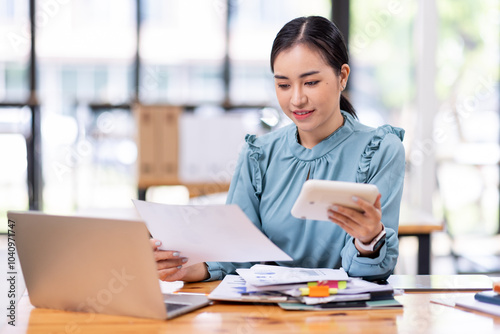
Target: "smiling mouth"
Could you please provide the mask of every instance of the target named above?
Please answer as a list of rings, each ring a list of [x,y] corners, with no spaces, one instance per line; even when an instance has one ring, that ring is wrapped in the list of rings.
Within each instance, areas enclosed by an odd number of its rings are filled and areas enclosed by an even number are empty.
[[[308,114],[314,112],[311,110],[309,111],[303,111],[297,112],[293,112],[294,114],[300,116]]]

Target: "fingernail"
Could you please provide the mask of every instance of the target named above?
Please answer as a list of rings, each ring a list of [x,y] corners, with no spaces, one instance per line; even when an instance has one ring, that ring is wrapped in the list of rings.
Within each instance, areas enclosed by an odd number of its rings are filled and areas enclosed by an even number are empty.
[[[156,246],[160,246],[161,244],[161,242],[160,241],[156,241],[155,244]]]
[[[175,268],[180,269],[182,268],[182,265],[180,265]]]
[[[330,205],[330,210],[334,211],[338,211],[338,207],[335,205],[331,206]]]
[[[172,254],[174,257],[177,257],[181,254],[179,252],[175,252]]]
[[[353,196],[352,199],[355,203],[356,202],[358,201],[358,197],[357,196]]]
[[[184,263],[186,263],[188,260],[188,258],[183,258],[182,261]]]

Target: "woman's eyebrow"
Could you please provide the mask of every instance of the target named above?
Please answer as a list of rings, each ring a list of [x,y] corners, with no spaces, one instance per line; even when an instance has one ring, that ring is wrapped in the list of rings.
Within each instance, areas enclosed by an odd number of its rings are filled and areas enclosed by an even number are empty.
[[[315,71],[310,71],[302,74],[298,77],[302,78],[315,74],[319,73],[321,71],[313,70]],[[281,75],[274,75],[274,78],[277,79],[289,79],[288,77]]]

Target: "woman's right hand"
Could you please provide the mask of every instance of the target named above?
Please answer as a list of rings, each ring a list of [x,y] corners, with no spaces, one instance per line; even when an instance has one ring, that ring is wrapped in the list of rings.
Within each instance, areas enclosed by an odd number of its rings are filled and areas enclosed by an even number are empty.
[[[208,278],[209,274],[207,269],[205,263],[200,263],[193,265],[186,269],[184,265],[188,262],[188,258],[181,256],[179,251],[170,251],[160,250],[161,241],[154,239],[149,239],[154,251],[154,256],[157,266],[158,274],[161,281],[176,281],[180,280],[187,281],[201,281]]]
[[[182,280],[186,273],[186,269],[182,266],[187,263],[188,259],[180,256],[180,252],[176,251],[170,251],[160,250],[159,248],[161,245],[161,241],[155,239],[151,239],[150,241],[154,251],[154,256],[157,266],[158,273],[160,280],[167,281],[173,281]]]

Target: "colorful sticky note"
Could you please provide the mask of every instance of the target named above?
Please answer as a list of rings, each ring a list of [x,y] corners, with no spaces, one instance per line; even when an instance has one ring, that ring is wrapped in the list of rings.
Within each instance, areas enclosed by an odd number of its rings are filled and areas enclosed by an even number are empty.
[[[339,281],[333,280],[331,281],[322,281],[318,282],[318,285],[323,285],[327,286],[331,288],[341,289],[345,289],[347,286],[347,282],[345,281]]]
[[[311,286],[309,289],[309,297],[327,297],[330,295],[329,288],[328,286],[321,286],[317,285],[319,286]]]
[[[338,293],[338,289],[334,288],[329,288],[326,286],[315,286],[313,285],[308,288],[299,288],[299,292],[300,291],[302,296],[307,296],[311,297],[311,288],[312,288],[314,292],[314,289],[318,289],[320,288],[323,290],[329,289],[328,290],[329,295]],[[325,292],[323,291],[320,293],[324,294]]]

